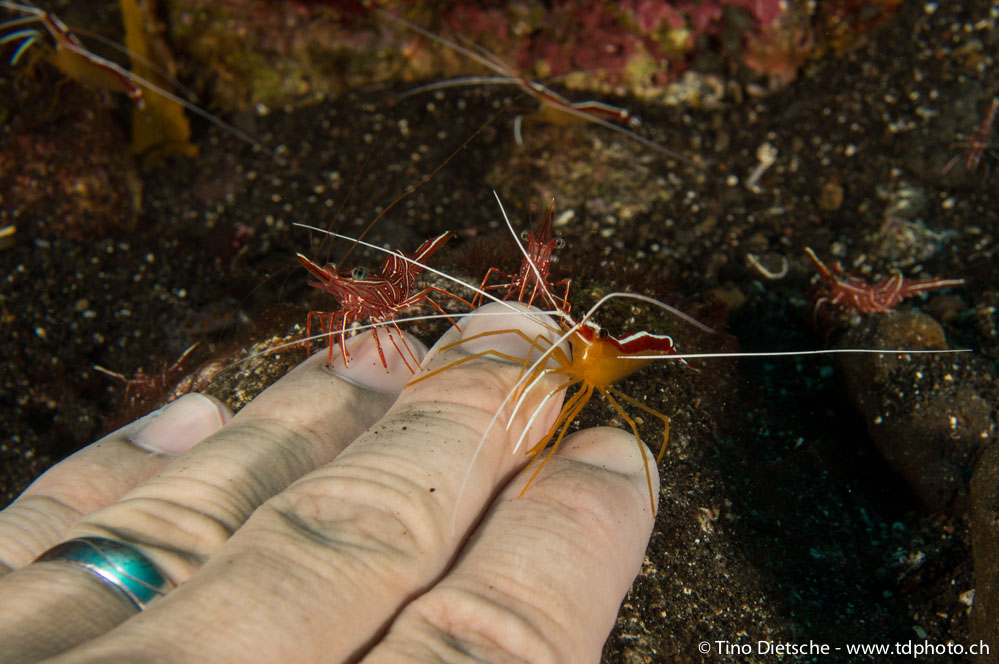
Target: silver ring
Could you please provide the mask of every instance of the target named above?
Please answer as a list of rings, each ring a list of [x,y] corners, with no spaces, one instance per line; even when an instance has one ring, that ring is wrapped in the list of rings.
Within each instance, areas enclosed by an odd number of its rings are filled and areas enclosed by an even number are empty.
[[[106,584],[122,594],[141,611],[155,597],[166,593],[174,586],[147,557],[132,545],[103,537],[84,537],[70,540],[57,545],[39,556],[35,562],[66,562],[84,568],[100,577]]]

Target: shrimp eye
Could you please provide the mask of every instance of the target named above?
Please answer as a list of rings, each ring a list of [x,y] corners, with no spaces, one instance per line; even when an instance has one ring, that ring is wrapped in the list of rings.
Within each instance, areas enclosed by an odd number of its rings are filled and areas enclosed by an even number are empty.
[[[362,280],[366,278],[367,274],[367,270],[363,267],[355,267],[351,273],[354,280]]]
[[[529,233],[526,230],[521,232],[520,237],[522,241],[528,241],[529,237]]]
[[[598,333],[598,338],[603,339],[609,338],[609,334],[606,329],[602,328],[599,328]]]
[[[561,237],[557,237],[555,240],[555,245],[554,245],[556,249],[560,249],[564,248],[565,244],[565,240]]]

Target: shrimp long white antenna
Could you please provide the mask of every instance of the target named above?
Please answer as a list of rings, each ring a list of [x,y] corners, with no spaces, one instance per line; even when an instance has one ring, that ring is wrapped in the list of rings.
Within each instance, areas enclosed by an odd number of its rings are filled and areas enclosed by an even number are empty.
[[[620,355],[616,359],[646,361],[655,359],[676,360],[718,358],[768,357],[852,354],[943,354],[973,352],[972,349],[947,349],[943,350],[921,349],[854,349],[824,349],[800,351],[706,353]],[[525,372],[525,376],[533,375],[548,359],[557,347],[566,341],[582,327],[585,322],[595,314],[597,310],[610,300],[619,298],[634,299],[652,304],[677,315],[684,320],[709,333],[717,334],[717,332],[705,326],[694,319],[651,297],[633,293],[616,292],[605,295],[592,306],[578,323],[574,324],[555,341]],[[510,423],[525,399],[520,398],[509,418]],[[521,390],[523,381],[518,381],[513,390]],[[504,400],[500,410],[509,402]],[[514,449],[515,454],[519,449],[519,443]]]
[[[681,311],[655,298],[636,293],[620,292],[613,292],[602,297],[584,316],[580,321],[581,324],[587,322],[604,303],[614,298],[631,299],[644,302],[657,307],[681,319],[704,332],[711,334],[719,334],[719,331],[713,329]]]
[[[555,371],[548,367],[546,367],[537,372],[537,376],[521,390],[521,395],[516,404],[506,424],[505,428],[507,431],[512,424],[513,418],[523,402],[527,397],[526,395],[539,383],[543,380],[545,376]],[[548,394],[550,395],[559,391],[557,389]],[[519,450],[519,441],[515,448]],[[533,416],[531,419],[533,423]]]
[[[453,537],[456,532],[458,510],[461,500],[468,485],[474,465],[484,446],[488,435],[504,410],[517,393],[522,395],[526,380],[531,379],[532,385],[540,378],[530,378],[536,371],[538,366],[546,362],[554,350],[569,335],[564,335],[549,348],[525,371],[508,392],[490,419],[468,463],[455,499],[455,505],[450,524],[450,532]],[[550,399],[544,398],[528,421],[533,422],[544,405]],[[519,450],[529,426],[528,426],[519,438],[512,452],[514,455]],[[546,371],[536,372],[544,376]],[[514,413],[512,413],[509,420],[512,421]],[[555,389],[554,393],[560,391]]]
[[[514,446],[514,450],[519,450],[538,415],[541,413],[543,408],[548,401],[561,391],[568,388],[572,380],[558,386],[547,393],[536,407],[526,423],[520,436]],[[547,369],[539,372],[539,378],[529,386],[525,387],[522,396],[514,410],[519,409],[520,403],[533,388],[534,384],[540,381],[544,376],[553,372],[553,370]],[[512,415],[505,428],[508,430],[512,423]]]
[[[963,348],[959,349],[884,349],[838,348],[797,351],[745,352],[705,353],[684,353],[673,355],[650,355],[620,356],[616,358],[625,360],[636,359],[667,359],[671,360],[690,359],[725,358],[776,357],[851,354],[875,354],[886,355],[897,354],[901,355],[918,354],[946,354],[974,352],[974,349]]]
[[[671,158],[695,168],[704,169],[702,165],[683,155],[639,134],[609,121],[577,108],[563,97],[549,91],[548,94],[558,99],[560,103],[554,104],[559,110],[632,139],[649,148],[657,151]]]
[[[408,90],[395,96],[395,100],[398,101],[427,92],[454,87],[480,86],[491,85],[514,85],[519,86],[520,82],[515,78],[511,76],[465,76],[419,86]]]

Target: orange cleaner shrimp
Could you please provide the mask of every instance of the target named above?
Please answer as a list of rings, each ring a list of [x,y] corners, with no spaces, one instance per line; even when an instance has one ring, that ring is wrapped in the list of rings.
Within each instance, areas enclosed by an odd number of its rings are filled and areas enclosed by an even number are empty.
[[[497,410],[487,430],[493,426],[508,403],[515,402],[506,424],[508,428],[530,392],[543,378],[550,375],[560,377],[562,382],[547,393],[530,418],[531,423],[546,403],[565,390],[578,386],[578,390],[566,400],[549,430],[525,452],[534,459],[541,459],[521,493],[527,490],[540,471],[560,446],[571,425],[596,393],[602,395],[629,426],[638,443],[644,466],[651,504],[654,510],[654,491],[644,446],[635,421],[622,406],[623,402],[658,419],[664,426],[663,440],[656,458],[657,463],[662,460],[668,441],[670,420],[668,416],[642,403],[612,385],[660,357],[679,357],[670,336],[641,331],[622,338],[615,338],[590,320],[596,311],[613,297],[634,299],[658,306],[710,334],[715,331],[667,304],[646,296],[630,293],[613,293],[604,296],[577,322],[559,305],[559,301],[548,289],[536,265],[530,262],[545,297],[563,320],[564,328],[551,330],[560,336],[554,342],[542,336],[531,339],[519,330],[490,331],[467,337],[443,349],[488,336],[513,333],[524,340],[532,351],[544,351],[532,365],[529,358],[510,358],[491,350],[476,353],[414,379],[414,383],[468,361],[487,356],[497,356],[520,363],[522,367],[520,379]],[[471,469],[485,439],[484,434],[459,491],[459,500],[465,488]],[[523,444],[528,425],[513,449],[515,454]],[[527,250],[518,242],[526,261],[531,262]],[[542,458],[541,453],[547,448],[549,452]],[[503,209],[508,227],[512,227]]]

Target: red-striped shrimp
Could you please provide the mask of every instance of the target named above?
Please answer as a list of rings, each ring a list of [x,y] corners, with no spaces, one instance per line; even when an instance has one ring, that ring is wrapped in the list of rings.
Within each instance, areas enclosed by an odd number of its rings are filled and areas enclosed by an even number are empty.
[[[324,333],[329,334],[329,360],[332,364],[334,344],[339,344],[344,364],[348,364],[349,356],[346,346],[346,333],[354,324],[368,320],[377,324],[390,325],[397,331],[410,358],[418,365],[418,361],[406,342],[394,320],[397,314],[421,302],[429,304],[447,318],[446,312],[429,296],[435,292],[449,296],[470,307],[469,303],[462,298],[441,288],[429,286],[413,294],[418,274],[424,270],[424,262],[444,244],[450,236],[450,231],[424,242],[413,254],[391,253],[378,274],[368,274],[363,268],[339,269],[332,265],[321,267],[299,253],[297,257],[304,267],[318,280],[310,284],[335,295],[341,307],[333,312],[309,311],[307,319],[307,337],[311,337],[312,318],[317,318]],[[407,368],[415,373],[389,329],[388,333],[391,343],[400,354]],[[387,372],[388,366],[377,333],[377,326],[374,332],[376,346],[382,363]]]
[[[817,322],[820,313],[826,305],[847,310],[851,309],[861,313],[888,313],[903,299],[932,291],[956,287],[964,285],[964,279],[937,278],[909,279],[897,273],[873,285],[863,279],[845,272],[839,262],[834,262],[828,266],[819,259],[810,247],[806,247],[805,251],[814,265],[826,287],[817,288],[809,305],[813,312],[813,322]]]
[[[494,267],[489,268],[480,286],[482,291],[506,289],[502,299],[507,300],[516,293],[516,300],[527,305],[532,305],[540,293],[549,293],[554,298],[551,303],[554,307],[567,313],[569,309],[568,294],[571,283],[571,279],[564,279],[554,282],[549,281],[553,249],[564,247],[564,242],[561,238],[552,236],[552,218],[554,207],[553,199],[546,215],[534,232],[524,231],[520,238],[527,243],[526,252],[517,275],[508,274]],[[495,284],[487,284],[494,274],[506,279],[507,283]],[[564,286],[564,294],[555,297],[552,291],[558,286]],[[472,301],[473,306],[479,306],[482,296],[477,294]]]
[[[965,148],[965,170],[970,173],[975,172],[980,164],[984,155],[989,154],[994,159],[999,159],[999,144],[991,139],[995,122],[999,112],[999,96],[994,96],[989,108],[975,134],[960,141],[958,145]],[[941,172],[946,175],[960,159],[956,155],[945,165]]]

